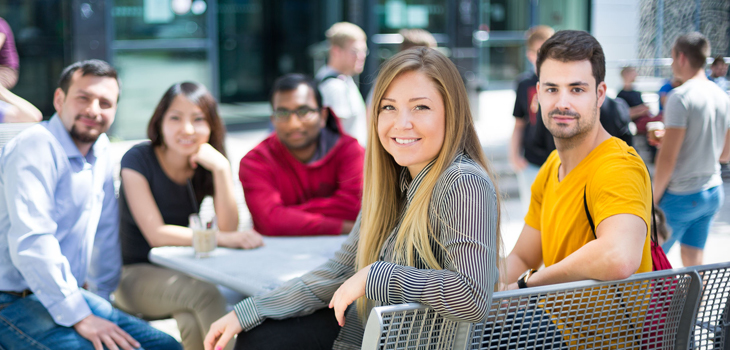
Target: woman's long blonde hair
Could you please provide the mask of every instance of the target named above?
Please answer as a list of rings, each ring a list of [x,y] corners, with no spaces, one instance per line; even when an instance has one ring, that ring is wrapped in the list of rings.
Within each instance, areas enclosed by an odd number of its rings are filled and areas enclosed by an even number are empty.
[[[429,207],[433,190],[439,177],[459,154],[463,152],[485,169],[495,187],[498,211],[501,205],[497,185],[476,133],[465,86],[455,65],[437,50],[422,47],[400,52],[383,64],[375,84],[365,159],[361,222],[357,258],[357,271],[378,260],[386,238],[396,226],[402,214],[402,221],[396,236],[394,251],[396,263],[415,267],[416,257],[420,258],[432,269],[442,269],[433,252],[429,239],[433,233],[429,218]],[[379,140],[377,129],[380,101],[393,80],[403,72],[418,71],[431,78],[444,100],[445,120],[445,136],[443,145],[430,171],[423,179],[408,209],[403,214],[399,183],[401,168],[384,148]],[[497,217],[496,255],[498,267],[502,267],[500,255],[501,250],[500,217],[499,211]],[[358,300],[359,317],[367,318],[366,298]]]

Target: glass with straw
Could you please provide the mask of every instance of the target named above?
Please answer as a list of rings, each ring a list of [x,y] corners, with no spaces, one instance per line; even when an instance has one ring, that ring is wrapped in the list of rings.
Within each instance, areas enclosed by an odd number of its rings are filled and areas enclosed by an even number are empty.
[[[204,223],[201,219],[198,213],[198,207],[192,184],[188,179],[188,189],[192,199],[195,213],[189,215],[189,226],[193,232],[192,244],[196,258],[208,258],[217,246],[216,231],[217,233],[217,224],[215,216],[209,223]]]

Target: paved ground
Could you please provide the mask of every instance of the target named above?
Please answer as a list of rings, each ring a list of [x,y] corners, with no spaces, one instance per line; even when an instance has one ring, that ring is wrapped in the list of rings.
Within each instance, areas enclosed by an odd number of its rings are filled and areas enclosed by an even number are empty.
[[[518,238],[524,224],[523,219],[525,212],[519,201],[514,175],[508,167],[506,154],[513,127],[512,109],[514,98],[514,91],[492,91],[480,93],[480,108],[476,123],[479,136],[486,151],[492,160],[494,167],[499,174],[498,182],[504,195],[503,205],[502,230],[503,240],[505,244],[504,253],[509,253]],[[706,246],[705,255],[705,263],[716,263],[730,260],[728,252],[730,245],[730,190],[730,184],[725,184],[726,202],[717,217]],[[232,164],[235,179],[237,179],[238,163],[245,153],[266,137],[268,132],[264,129],[230,132],[227,141],[227,151]],[[171,320],[155,321],[153,325],[179,338],[175,321]],[[667,256],[674,267],[682,267],[679,251],[679,246],[675,245]],[[117,143],[115,156],[120,157],[132,142]],[[242,226],[250,225],[249,213],[241,207]],[[242,194],[238,194],[239,202],[242,202]],[[240,192],[240,183],[236,181],[237,187]]]

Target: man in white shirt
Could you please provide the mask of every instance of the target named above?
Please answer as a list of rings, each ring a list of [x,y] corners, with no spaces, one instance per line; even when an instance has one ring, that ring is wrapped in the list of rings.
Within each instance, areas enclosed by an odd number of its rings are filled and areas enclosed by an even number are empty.
[[[118,235],[118,209],[113,182],[113,166],[109,153],[109,140],[105,133],[114,121],[119,93],[119,84],[116,70],[103,60],[89,60],[75,63],[64,69],[53,102],[56,112],[50,120],[28,128],[13,139],[0,150],[0,349],[137,349],[177,350],[182,348],[171,336],[151,327],[145,322],[113,308],[108,300],[110,294],[117,286],[121,272],[121,258]]]
[[[325,33],[330,45],[328,61],[316,74],[315,79],[320,83],[319,88],[323,98],[323,105],[329,107],[339,119],[342,126],[346,133],[356,138],[363,146],[366,142],[367,129],[366,120],[366,108],[362,95],[352,77],[359,74],[363,71],[365,59],[368,53],[366,35],[362,29],[354,24],[346,22],[339,22],[331,26]]]

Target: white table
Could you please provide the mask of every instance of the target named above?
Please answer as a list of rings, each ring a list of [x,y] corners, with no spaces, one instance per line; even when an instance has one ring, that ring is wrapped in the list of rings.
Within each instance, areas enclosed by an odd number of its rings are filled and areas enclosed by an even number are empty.
[[[216,284],[222,285],[247,296],[251,296],[273,289],[284,282],[300,276],[327,261],[340,247],[348,236],[342,236],[292,237],[264,237],[264,246],[256,249],[247,250],[224,248],[219,247],[208,258],[196,259],[192,247],[165,247],[153,248],[149,254],[149,261]]]

